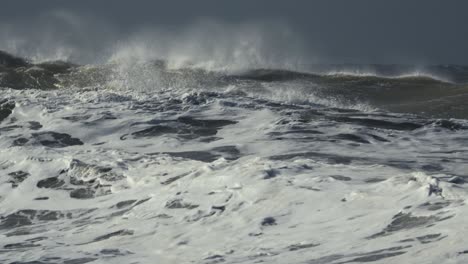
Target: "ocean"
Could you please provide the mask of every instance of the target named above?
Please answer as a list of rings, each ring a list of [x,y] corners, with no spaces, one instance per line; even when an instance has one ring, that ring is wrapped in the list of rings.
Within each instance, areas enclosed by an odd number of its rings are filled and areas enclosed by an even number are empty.
[[[262,68],[212,69],[196,64],[173,65],[168,60],[115,60],[99,64],[80,65],[61,61],[34,62],[0,51],[0,224],[0,262],[29,264],[134,263],[363,263],[468,263],[468,247],[466,243],[468,182],[468,67],[452,65],[413,66],[399,65],[312,64],[295,68]]]

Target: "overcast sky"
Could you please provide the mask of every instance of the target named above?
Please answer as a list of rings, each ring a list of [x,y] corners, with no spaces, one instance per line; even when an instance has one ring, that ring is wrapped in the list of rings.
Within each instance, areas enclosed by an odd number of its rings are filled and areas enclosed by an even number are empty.
[[[6,39],[29,34],[36,34],[46,27],[55,34],[49,34],[47,38],[60,38],[66,36],[67,27],[58,22],[41,23],[53,12],[72,14],[90,22],[84,23],[79,36],[81,44],[89,46],[98,45],[100,36],[112,36],[113,42],[125,38],[129,35],[142,29],[158,28],[169,31],[187,27],[202,18],[232,25],[240,24],[257,23],[288,26],[297,35],[310,57],[317,58],[324,62],[343,63],[369,63],[468,64],[468,1],[464,0],[229,0],[169,0],[165,1],[121,0],[81,0],[77,1],[53,0],[30,1],[22,0],[2,0],[0,12],[0,49],[11,49],[11,41],[7,47]],[[274,31],[275,25],[268,29]]]

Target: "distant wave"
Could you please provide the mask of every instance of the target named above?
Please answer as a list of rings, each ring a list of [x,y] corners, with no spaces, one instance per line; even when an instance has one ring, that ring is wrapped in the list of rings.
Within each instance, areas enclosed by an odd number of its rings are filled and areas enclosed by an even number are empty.
[[[203,79],[207,76],[216,77],[223,80],[245,80],[269,82],[298,80],[313,81],[322,84],[337,82],[350,83],[355,82],[369,84],[373,83],[378,84],[384,83],[388,84],[401,82],[422,83],[432,83],[437,84],[441,83],[452,84],[468,82],[468,67],[460,66],[432,66],[422,70],[415,70],[414,67],[391,65],[319,65],[322,69],[300,70],[285,68],[253,68],[247,65],[245,69],[226,70],[230,67],[221,68],[217,70],[202,64],[186,62],[181,64],[168,60],[161,60],[149,59],[145,61],[127,57],[118,59],[113,58],[110,63],[101,65],[81,66],[72,63],[57,61],[34,63],[27,59],[20,58],[0,50],[0,64],[4,76],[15,71],[15,75],[21,75],[21,69],[30,71],[31,68],[46,70],[36,77],[64,74],[64,68],[76,74],[77,72],[86,73],[83,68],[93,68],[93,76],[98,72],[109,73],[109,70],[122,72],[127,71],[131,72],[136,67],[140,73],[143,69],[150,74],[154,72],[170,75],[177,72],[177,78],[187,78],[196,79],[197,75]],[[86,79],[86,76],[81,76],[81,79]],[[25,74],[25,78],[32,75]],[[28,87],[32,89],[41,87]],[[113,74],[110,78],[117,76]]]
[[[368,72],[364,72],[342,71],[337,71],[335,72],[329,72],[325,74],[329,76],[346,77],[376,77],[384,79],[421,79],[419,80],[426,79],[431,79],[435,81],[445,82],[450,84],[452,81],[446,78],[429,73],[424,72],[414,71],[396,75],[384,75],[376,73]]]
[[[134,61],[122,61],[99,65],[88,65],[80,66],[69,62],[57,61],[40,63],[36,64],[3,52],[0,55],[0,87],[16,89],[39,89],[44,90],[92,87],[98,89],[111,89],[125,93],[151,92],[169,90],[182,93],[207,91],[221,93],[229,92],[286,103],[309,104],[317,104],[331,107],[361,109],[388,109],[392,111],[417,112],[426,112],[430,110],[435,113],[448,110],[452,116],[465,116],[465,101],[468,94],[468,82],[453,82],[436,75],[423,72],[410,71],[406,73],[394,71],[398,74],[388,74],[381,70],[375,72],[332,70],[313,72],[263,68],[229,72],[225,70],[215,71],[189,64],[175,69],[168,60]],[[455,78],[462,80],[468,71],[464,68],[439,67],[450,73],[453,68]]]
[[[297,80],[303,79],[312,80],[325,80],[348,81],[352,80],[357,81],[373,81],[377,82],[382,81],[396,81],[400,80],[405,81],[413,81],[415,82],[422,81],[426,82],[431,81],[435,83],[452,83],[451,81],[441,77],[427,73],[415,72],[392,76],[387,76],[369,72],[365,73],[361,72],[344,71],[321,73],[314,73],[269,69],[257,69],[244,72],[244,73],[237,76],[241,78],[263,81],[274,81]]]

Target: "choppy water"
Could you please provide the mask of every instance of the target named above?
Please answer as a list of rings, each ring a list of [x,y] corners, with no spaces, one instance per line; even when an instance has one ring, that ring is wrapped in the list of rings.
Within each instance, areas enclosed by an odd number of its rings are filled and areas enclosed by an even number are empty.
[[[468,259],[466,242],[468,148],[468,125],[465,100],[467,88],[460,73],[435,78],[434,74],[351,75],[340,70],[329,74],[268,70],[251,70],[239,73],[212,72],[199,69],[168,69],[163,62],[82,66],[59,63],[33,65],[20,61],[8,64],[2,61],[0,123],[0,261],[6,263],[358,263],[465,263]]]

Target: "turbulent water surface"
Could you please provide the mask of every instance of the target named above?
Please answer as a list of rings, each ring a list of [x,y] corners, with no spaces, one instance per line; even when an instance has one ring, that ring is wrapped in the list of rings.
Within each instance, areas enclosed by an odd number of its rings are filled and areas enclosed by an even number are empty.
[[[2,52],[0,56],[0,197],[0,262],[5,263],[275,263],[466,263],[468,259],[467,231],[468,131],[468,68],[455,66],[435,66],[412,72],[402,66],[372,66],[373,74],[356,66],[323,66],[307,73],[282,70],[251,69],[240,72],[219,72],[190,67],[173,69],[163,61],[115,63],[81,66],[63,62],[31,63]]]

